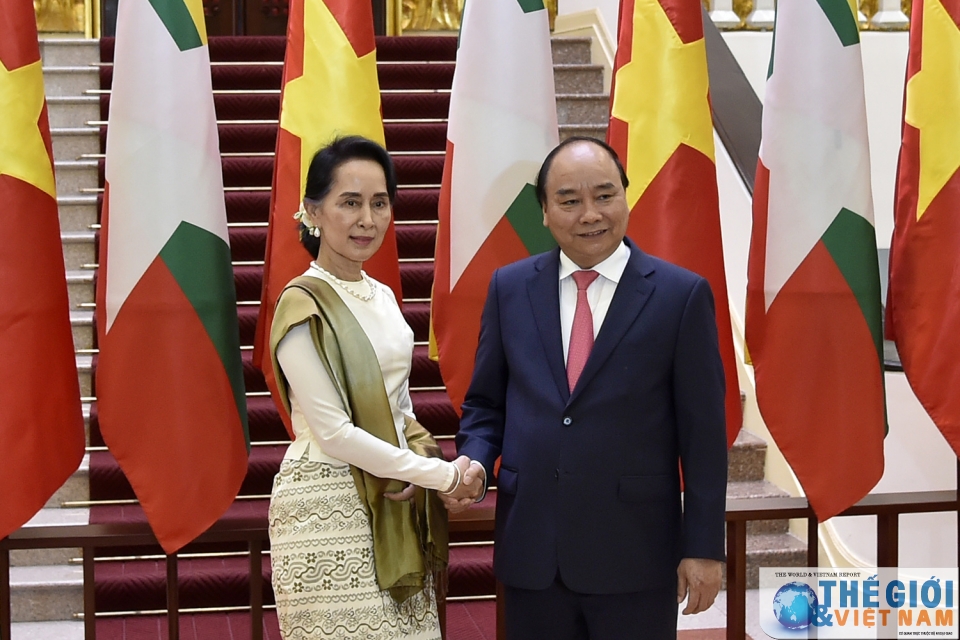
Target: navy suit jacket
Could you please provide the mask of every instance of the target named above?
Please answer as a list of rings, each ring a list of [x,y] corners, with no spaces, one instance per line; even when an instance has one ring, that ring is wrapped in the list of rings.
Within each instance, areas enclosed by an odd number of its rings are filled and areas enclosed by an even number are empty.
[[[495,574],[506,586],[544,590],[555,580],[558,569],[567,587],[582,593],[609,594],[675,586],[678,561],[684,557],[724,559],[724,519],[727,464],[724,404],[725,379],[719,352],[713,298],[707,281],[696,274],[645,254],[627,239],[631,254],[576,389],[569,391],[562,348],[559,309],[559,248],[504,267],[493,273],[484,309],[474,372],[464,404],[457,449],[492,471],[496,458],[502,455],[497,487]],[[679,467],[682,461],[685,491],[682,497]]]

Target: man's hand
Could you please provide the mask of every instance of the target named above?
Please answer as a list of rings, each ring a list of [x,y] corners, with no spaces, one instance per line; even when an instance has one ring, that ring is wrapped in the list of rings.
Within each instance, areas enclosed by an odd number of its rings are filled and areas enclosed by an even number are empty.
[[[479,498],[482,493],[485,483],[485,471],[480,463],[471,463],[470,459],[465,456],[460,456],[453,462],[460,471],[461,482],[452,493],[439,493],[440,498],[449,512],[458,513],[465,510]]]
[[[689,594],[686,608],[681,612],[685,615],[700,613],[708,609],[713,603],[721,585],[722,577],[722,563],[718,560],[695,558],[685,558],[679,563],[678,571],[677,600],[679,605]]]

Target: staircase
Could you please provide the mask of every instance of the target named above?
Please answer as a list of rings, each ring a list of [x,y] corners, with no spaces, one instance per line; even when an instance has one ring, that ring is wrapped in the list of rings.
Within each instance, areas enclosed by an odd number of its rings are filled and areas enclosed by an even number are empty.
[[[132,490],[99,436],[93,380],[96,357],[93,312],[97,226],[103,180],[103,156],[112,72],[113,41],[45,41],[44,68],[54,140],[61,222],[82,393],[89,422],[90,453],[82,468],[35,521],[56,517],[94,523],[144,520]],[[252,447],[248,473],[237,500],[224,518],[264,516],[272,482],[288,438],[260,375],[251,365],[253,334],[258,312],[284,49],[283,38],[211,38],[210,45],[238,309]],[[404,315],[417,336],[410,389],[418,419],[437,436],[449,459],[454,456],[453,436],[457,428],[456,415],[445,394],[437,366],[427,356],[427,336],[440,179],[456,42],[454,38],[378,39],[378,63],[387,146],[397,166],[400,188],[394,212],[401,265]],[[101,549],[95,572],[99,638],[165,638],[165,571],[160,548]],[[191,545],[181,553],[180,578],[183,638],[225,638],[249,626],[242,608],[248,598],[247,565],[242,549]],[[447,625],[449,640],[491,639],[495,636],[491,542],[488,536],[463,535],[452,542]],[[82,609],[77,549],[16,556],[14,614],[17,621],[70,620]],[[602,67],[591,64],[588,39],[553,39],[558,116],[562,138],[571,135],[605,136],[609,97],[602,93]],[[748,570],[755,587],[756,566],[803,564],[803,547],[786,532],[786,521],[753,524],[748,539]],[[744,432],[731,452],[729,496],[775,495],[776,490],[762,479],[766,444]],[[79,623],[60,622],[51,636],[23,635],[14,638],[81,638]],[[271,603],[269,555],[264,557],[265,602]],[[276,619],[268,611],[264,637],[277,638]],[[49,567],[48,578],[33,579],[39,569],[24,564]],[[58,607],[40,611],[37,602],[57,601]],[[496,494],[492,491],[482,508],[492,508]]]

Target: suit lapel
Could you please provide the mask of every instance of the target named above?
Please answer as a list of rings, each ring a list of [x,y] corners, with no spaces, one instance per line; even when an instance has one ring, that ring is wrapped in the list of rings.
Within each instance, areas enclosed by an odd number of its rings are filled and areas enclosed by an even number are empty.
[[[528,283],[528,293],[534,317],[548,364],[562,400],[566,402],[570,394],[569,392],[563,355],[559,307],[559,248],[541,256],[535,263],[536,272]]]
[[[623,273],[584,369],[568,401],[568,405],[573,402],[592,377],[594,377],[619,344],[628,330],[633,324],[653,293],[655,286],[646,276],[654,271],[654,265],[648,257],[627,240],[627,244],[631,250],[631,256]]]

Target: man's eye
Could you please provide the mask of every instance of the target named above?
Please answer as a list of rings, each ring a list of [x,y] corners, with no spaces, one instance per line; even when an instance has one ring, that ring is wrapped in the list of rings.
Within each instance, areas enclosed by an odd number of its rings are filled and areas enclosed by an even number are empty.
[[[601,194],[598,196],[598,200],[608,200],[612,198],[612,194]]]
[[[579,201],[575,199],[569,199],[571,200],[566,200],[561,202],[561,205],[566,206],[572,206],[578,204]]]

